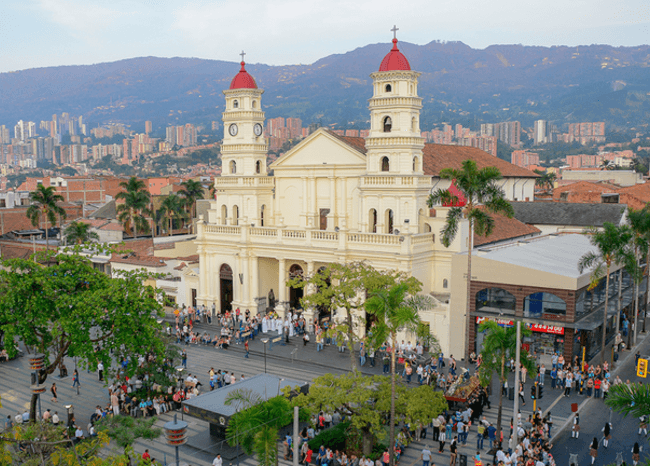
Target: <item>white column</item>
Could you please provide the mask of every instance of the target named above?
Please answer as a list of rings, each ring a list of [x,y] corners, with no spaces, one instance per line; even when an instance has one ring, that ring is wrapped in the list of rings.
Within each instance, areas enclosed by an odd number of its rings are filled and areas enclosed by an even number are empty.
[[[330,177],[330,202],[331,208],[330,217],[332,220],[332,230],[337,224],[338,217],[337,200],[338,196],[337,195],[336,184],[337,180],[334,176]]]
[[[302,178],[301,176],[302,184],[302,191],[303,195],[302,204],[302,210],[301,215],[304,220],[304,226],[307,227],[308,225],[308,201],[309,195],[308,188],[307,179],[304,175]]]
[[[313,307],[307,307],[304,311],[304,316],[306,325],[306,329],[311,332],[312,324],[314,317],[315,313]],[[314,273],[314,261],[310,259],[307,263],[307,277],[312,277]],[[313,285],[309,285],[305,287],[304,292],[305,295],[309,295],[314,292]]]
[[[240,300],[244,305],[247,309],[250,309],[250,305],[252,301],[250,290],[249,265],[250,257],[249,253],[245,252],[246,253],[242,253],[241,258],[242,267],[239,276],[243,277],[243,283],[241,283],[242,289],[242,295]]]
[[[313,175],[309,179],[310,189],[310,193],[311,197],[310,216],[313,222],[312,227],[316,229],[320,229],[319,222],[319,216],[317,206],[317,190],[316,179]]]
[[[259,308],[257,304],[258,303],[257,298],[259,298],[259,264],[258,257],[254,255],[251,255],[250,260],[250,275],[251,283],[250,287],[251,293],[251,298],[253,302],[253,307],[259,312]],[[253,309],[250,311],[253,312]]]
[[[284,319],[286,309],[285,308],[285,302],[287,301],[287,297],[286,290],[287,292],[286,281],[286,262],[284,258],[279,259],[278,280],[278,302],[275,309],[278,312],[282,319]]]

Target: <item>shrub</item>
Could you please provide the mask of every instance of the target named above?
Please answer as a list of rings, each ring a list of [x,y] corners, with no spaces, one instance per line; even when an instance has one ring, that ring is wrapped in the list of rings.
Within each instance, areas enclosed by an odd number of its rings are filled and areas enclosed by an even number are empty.
[[[317,435],[313,439],[309,441],[309,446],[315,453],[321,446],[322,445],[333,450],[344,450],[346,445],[346,439],[348,430],[350,426],[350,422],[346,421],[340,423],[335,426],[323,431]]]

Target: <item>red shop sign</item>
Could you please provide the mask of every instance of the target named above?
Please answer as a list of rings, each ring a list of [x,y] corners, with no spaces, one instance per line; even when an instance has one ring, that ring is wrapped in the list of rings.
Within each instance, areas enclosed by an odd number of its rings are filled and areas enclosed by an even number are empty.
[[[525,323],[526,327],[535,332],[544,333],[559,335],[564,335],[564,327],[547,325],[543,324],[529,323]],[[487,320],[495,321],[499,326],[508,327],[514,326],[514,321],[505,319],[501,319],[488,317],[476,317],[476,323],[479,324]]]

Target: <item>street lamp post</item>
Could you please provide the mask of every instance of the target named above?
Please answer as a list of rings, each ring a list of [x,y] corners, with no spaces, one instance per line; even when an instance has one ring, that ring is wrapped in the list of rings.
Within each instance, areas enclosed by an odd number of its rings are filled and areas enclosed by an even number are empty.
[[[269,341],[268,337],[263,339],[261,339],[261,340],[264,345],[264,372],[267,373],[267,367],[266,350],[266,346]]]

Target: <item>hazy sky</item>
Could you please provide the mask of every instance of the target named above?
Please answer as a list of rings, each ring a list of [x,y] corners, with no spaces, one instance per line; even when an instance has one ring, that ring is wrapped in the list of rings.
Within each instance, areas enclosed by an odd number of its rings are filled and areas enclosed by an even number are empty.
[[[141,56],[192,57],[238,61],[241,49],[246,50],[246,61],[273,64],[311,63],[329,54],[346,52],[371,43],[390,42],[393,23],[399,27],[398,39],[424,45],[432,40],[461,41],[475,48],[483,48],[491,44],[520,43],[527,45],[585,45],[594,43],[631,46],[650,43],[650,0],[458,0],[445,2],[424,0],[132,0],[1,0],[0,5],[0,72],[47,66],[96,63]]]

